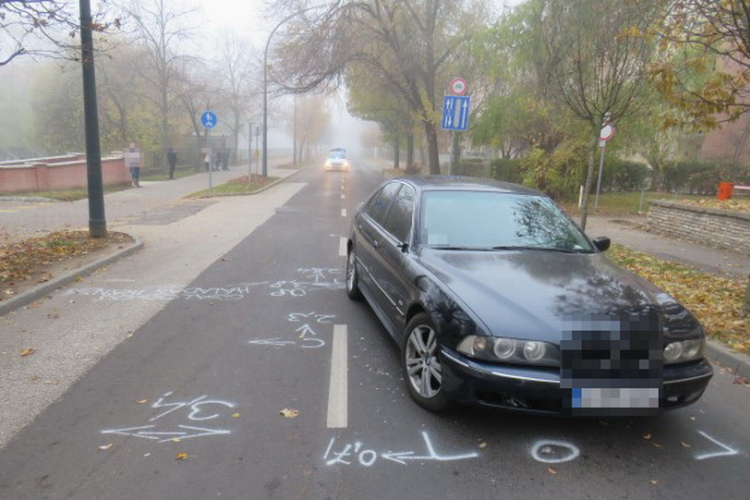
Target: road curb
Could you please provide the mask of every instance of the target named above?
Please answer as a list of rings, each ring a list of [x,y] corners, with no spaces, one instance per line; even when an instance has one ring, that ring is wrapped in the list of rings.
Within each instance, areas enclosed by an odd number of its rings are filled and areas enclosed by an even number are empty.
[[[734,352],[726,346],[716,341],[708,340],[706,344],[706,353],[707,357],[722,366],[731,369],[735,375],[750,378],[750,356],[740,353]]]
[[[230,197],[247,196],[251,196],[259,194],[295,176],[303,171],[312,164],[306,164],[293,172],[280,178],[273,182],[255,191],[246,193],[234,193],[212,194],[200,197],[201,199]]]
[[[79,268],[73,270],[30,289],[12,298],[0,303],[0,316],[34,301],[58,288],[66,285],[81,277],[88,275],[101,268],[110,264],[139,250],[144,246],[142,241],[138,237],[130,236],[134,240],[132,244],[113,253]]]

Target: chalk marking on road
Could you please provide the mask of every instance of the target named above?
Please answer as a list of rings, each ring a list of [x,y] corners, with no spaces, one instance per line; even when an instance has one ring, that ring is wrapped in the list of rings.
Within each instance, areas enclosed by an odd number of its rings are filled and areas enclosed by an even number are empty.
[[[534,459],[542,463],[557,464],[571,461],[577,458],[580,454],[579,448],[572,444],[567,442],[554,440],[542,440],[535,443],[531,449],[531,454]]]
[[[714,438],[702,431],[698,431],[698,433],[715,444],[724,449],[725,451],[712,452],[699,454],[695,455],[695,460],[701,460],[719,457],[724,456],[731,456],[739,454],[739,450],[732,448],[727,445],[720,442]]]
[[[156,425],[149,425],[145,426],[135,427],[130,428],[102,430],[101,434],[113,434],[153,440],[158,440],[159,443],[163,443],[178,440],[180,441],[193,438],[214,435],[224,435],[231,434],[231,430],[201,428],[192,426],[178,425],[177,428],[193,431],[198,431],[197,433],[191,434],[185,431],[153,431],[145,429],[154,429]]]
[[[344,208],[342,208],[341,211],[341,217],[347,217],[347,210]]]
[[[367,448],[363,449],[363,443],[359,441],[352,443],[347,443],[338,451],[333,450],[336,438],[331,438],[323,458],[327,466],[338,465],[352,465],[355,460],[365,467],[370,467],[380,458],[403,465],[407,465],[408,461],[434,461],[443,462],[476,458],[480,455],[476,452],[451,455],[442,455],[437,453],[427,432],[423,431],[421,433],[427,453],[422,455],[416,455],[414,451],[405,451],[395,452],[391,451],[381,452]]]
[[[338,253],[340,257],[346,257],[347,253],[347,238],[343,237],[340,237]]]
[[[334,325],[332,348],[327,419],[327,428],[346,428],[348,424],[348,336],[347,325],[343,324]]]

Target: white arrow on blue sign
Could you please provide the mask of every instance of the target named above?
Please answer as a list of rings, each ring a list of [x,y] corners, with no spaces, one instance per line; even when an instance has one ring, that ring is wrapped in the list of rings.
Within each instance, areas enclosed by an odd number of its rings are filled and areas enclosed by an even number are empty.
[[[468,129],[469,114],[470,108],[470,96],[444,96],[444,102],[442,120],[441,125],[443,130],[457,130],[462,131]]]
[[[211,111],[205,111],[201,116],[201,121],[202,125],[206,128],[214,128],[218,121],[217,116]]]

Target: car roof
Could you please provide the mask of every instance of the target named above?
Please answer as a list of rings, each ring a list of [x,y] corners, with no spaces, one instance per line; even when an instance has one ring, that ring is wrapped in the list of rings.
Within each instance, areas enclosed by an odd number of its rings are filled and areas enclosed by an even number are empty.
[[[547,196],[538,191],[516,184],[488,179],[461,176],[439,175],[434,176],[413,176],[401,177],[393,180],[407,183],[419,190],[427,191],[442,190],[483,191],[488,191],[506,193]]]

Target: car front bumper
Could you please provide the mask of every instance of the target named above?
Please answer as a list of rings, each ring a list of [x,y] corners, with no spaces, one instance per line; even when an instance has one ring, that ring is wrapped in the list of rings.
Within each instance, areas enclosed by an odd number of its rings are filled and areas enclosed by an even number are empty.
[[[451,399],[459,403],[544,414],[583,416],[625,416],[658,414],[665,410],[681,407],[693,403],[699,399],[713,375],[713,369],[705,360],[688,364],[664,366],[659,391],[658,408],[618,408],[570,409],[571,389],[562,388],[560,370],[556,368],[535,368],[494,364],[471,359],[443,346],[441,356],[443,388]],[[612,381],[612,387],[617,387],[622,381]]]

